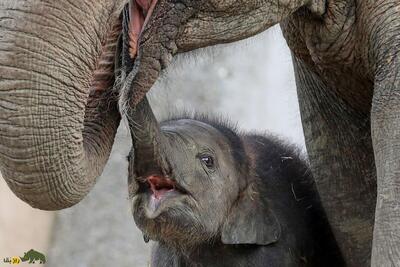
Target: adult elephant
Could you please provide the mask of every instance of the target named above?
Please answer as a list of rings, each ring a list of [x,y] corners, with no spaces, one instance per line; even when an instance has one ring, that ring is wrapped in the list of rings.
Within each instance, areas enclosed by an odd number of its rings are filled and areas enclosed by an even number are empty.
[[[368,266],[371,262],[372,248],[372,266],[400,266],[400,260],[400,23],[400,3],[396,0],[365,1],[345,0],[267,0],[263,1],[249,0],[132,0],[129,7],[130,15],[130,55],[137,58],[132,73],[128,76],[122,94],[122,103],[137,104],[175,54],[212,45],[231,42],[249,37],[265,30],[279,22],[292,53],[302,119],[311,166],[324,206],[338,242],[349,266]]]
[[[161,70],[167,66],[173,55],[206,46],[236,41],[256,34],[279,22],[293,54],[302,117],[310,161],[328,216],[349,266],[364,266],[369,263],[373,231],[374,231],[372,261],[375,266],[397,265],[400,261],[400,163],[399,64],[398,48],[400,44],[400,3],[395,0],[366,1],[344,0],[329,1],[325,0],[137,0],[129,6],[132,58],[138,52],[133,71],[126,79],[121,101],[136,104],[155,82]],[[124,0],[84,0],[64,1],[42,0],[1,0],[0,5],[0,169],[11,189],[21,198],[35,207],[46,209],[58,209],[74,205],[90,190],[108,157],[120,118],[112,92],[115,44],[120,28],[118,17]]]

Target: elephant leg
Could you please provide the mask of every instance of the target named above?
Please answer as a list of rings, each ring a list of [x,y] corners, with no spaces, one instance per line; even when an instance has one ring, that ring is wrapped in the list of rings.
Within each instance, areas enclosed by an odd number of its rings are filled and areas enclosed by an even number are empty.
[[[316,73],[299,59],[294,57],[296,80],[302,120],[311,168],[327,216],[346,262],[348,266],[368,266],[370,262],[370,257],[372,242],[374,218],[374,212],[376,200],[376,173],[371,139],[370,122],[370,114],[362,114],[354,110],[345,103],[319,77]]]
[[[400,266],[400,57],[399,53],[400,41],[400,18],[398,23],[397,32],[393,26],[390,33],[397,35],[395,37],[381,36],[380,41],[384,42],[391,41],[393,42],[390,47],[379,45],[380,49],[376,54],[378,57],[374,92],[374,96],[371,113],[372,135],[373,144],[376,162],[378,191],[372,255],[372,262],[373,266]],[[390,29],[383,26],[382,29]]]

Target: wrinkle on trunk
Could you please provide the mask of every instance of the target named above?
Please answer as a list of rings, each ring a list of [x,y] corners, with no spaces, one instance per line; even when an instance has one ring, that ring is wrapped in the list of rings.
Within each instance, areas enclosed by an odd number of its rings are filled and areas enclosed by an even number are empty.
[[[129,21],[128,9],[124,9],[122,38],[119,45],[116,56],[118,60],[117,65],[118,71],[122,82],[120,90],[120,109],[126,115],[131,133],[134,152],[134,171],[136,176],[140,176],[154,174],[162,174],[166,173],[166,162],[162,152],[162,135],[159,124],[153,112],[145,94],[152,84],[157,78],[160,69],[156,70],[153,78],[151,71],[148,76],[141,68],[142,64],[147,64],[147,61],[142,62],[142,57],[140,53],[134,61],[130,56]],[[136,85],[142,89],[139,93],[143,95],[139,98],[136,98],[137,91],[134,90]],[[137,82],[143,79],[150,79],[143,84]],[[157,60],[153,59],[155,63],[158,64]]]
[[[76,204],[89,192],[103,168],[109,156],[120,118],[116,101],[111,89],[114,82],[113,69],[113,58],[119,23],[119,13],[122,8],[123,1],[110,1],[106,0],[92,1],[77,0],[73,1],[31,0],[5,0],[0,3],[0,169],[9,186],[17,196],[34,207],[49,210],[62,209]]]
[[[154,11],[151,16],[148,24],[144,28],[139,40],[140,45],[135,60],[131,59],[129,51],[131,45],[129,36],[130,32],[130,26],[129,6],[126,6],[123,13],[123,22],[124,48],[122,52],[122,64],[125,68],[124,85],[121,89],[120,105],[122,110],[127,106],[137,106],[157,80],[162,70],[168,66],[171,61],[173,56],[177,51],[175,40],[177,33],[176,29],[170,28],[166,32],[163,27],[158,27],[163,24],[165,9],[170,9],[173,7],[165,7],[165,1],[159,1],[156,6]],[[161,24],[154,25],[155,19]]]
[[[154,115],[146,96],[135,108],[131,109],[127,115],[129,123],[134,151],[135,171],[136,175],[143,176],[157,174],[167,174],[166,168],[167,164],[163,155],[162,142],[163,137],[158,123]]]

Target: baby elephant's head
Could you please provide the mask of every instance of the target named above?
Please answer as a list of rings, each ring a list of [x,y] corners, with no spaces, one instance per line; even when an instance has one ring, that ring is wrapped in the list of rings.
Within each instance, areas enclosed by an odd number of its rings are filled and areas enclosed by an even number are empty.
[[[255,185],[251,178],[251,160],[247,155],[240,136],[225,123],[203,117],[192,118],[184,117],[167,120],[158,125],[145,99],[136,109],[131,126],[134,143],[129,159],[129,189],[133,202],[133,213],[136,224],[150,239],[179,246],[194,246],[210,241],[222,240],[225,244],[268,244],[276,241],[279,235],[279,228],[273,214],[267,215],[262,204],[257,201],[258,196],[253,194]]]

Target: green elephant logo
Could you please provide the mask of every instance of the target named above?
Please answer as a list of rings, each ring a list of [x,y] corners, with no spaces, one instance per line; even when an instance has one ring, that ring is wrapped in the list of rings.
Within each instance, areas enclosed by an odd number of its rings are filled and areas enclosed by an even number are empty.
[[[39,252],[32,249],[25,253],[24,252],[24,256],[19,258],[22,260],[20,261],[24,262],[29,261],[28,263],[33,264],[31,263],[36,263],[37,260],[40,264],[44,264],[46,262],[46,258],[45,255]]]

